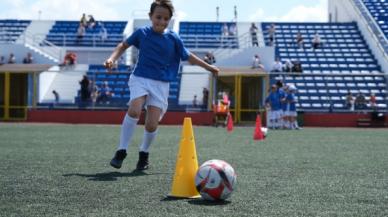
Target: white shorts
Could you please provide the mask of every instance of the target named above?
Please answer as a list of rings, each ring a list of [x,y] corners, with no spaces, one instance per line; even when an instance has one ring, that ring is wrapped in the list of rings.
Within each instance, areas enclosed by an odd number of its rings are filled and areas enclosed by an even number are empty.
[[[276,120],[280,119],[282,115],[281,112],[282,114],[281,110],[277,110],[275,111],[270,111],[269,114],[269,119],[272,120]]]
[[[286,116],[295,117],[297,116],[297,112],[295,111],[286,111]]]
[[[150,105],[160,108],[162,111],[160,118],[161,119],[167,110],[168,106],[169,84],[169,82],[155,80],[141,77],[131,74],[128,83],[129,88],[130,92],[130,100],[127,105],[130,105],[131,101],[138,98],[143,96],[147,96],[144,105],[146,109]]]

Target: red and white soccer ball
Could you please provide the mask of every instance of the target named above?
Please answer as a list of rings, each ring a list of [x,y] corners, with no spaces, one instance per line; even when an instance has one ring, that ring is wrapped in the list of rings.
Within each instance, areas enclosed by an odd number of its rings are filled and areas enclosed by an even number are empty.
[[[261,127],[261,129],[263,133],[264,137],[266,137],[268,133],[268,128],[264,127]]]
[[[195,178],[195,182],[196,188],[204,200],[224,200],[228,198],[234,190],[236,183],[236,174],[234,170],[227,162],[220,160],[209,160],[204,163],[200,166],[198,170]]]

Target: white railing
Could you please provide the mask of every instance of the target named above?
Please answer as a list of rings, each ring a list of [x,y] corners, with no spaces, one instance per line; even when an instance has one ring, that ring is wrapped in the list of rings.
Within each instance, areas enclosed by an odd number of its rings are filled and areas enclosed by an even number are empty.
[[[236,36],[208,35],[186,34],[180,34],[180,36],[184,42],[186,47],[195,48],[228,48],[230,47],[235,48],[239,48],[238,39]]]
[[[37,51],[38,52],[42,53],[42,55],[46,55],[51,58],[56,62],[60,62],[63,58],[64,56],[63,51],[64,53],[63,49],[57,46],[50,42],[45,40],[45,35],[40,35],[29,33],[31,32],[26,31],[23,35],[23,40],[22,40],[24,45],[33,49]],[[40,45],[45,44],[45,47]]]
[[[77,46],[98,47],[110,47],[110,46],[114,47],[126,37],[122,34],[110,34],[106,36],[106,38],[99,34],[87,34],[81,38],[78,39],[76,33],[52,33],[46,36],[49,38],[45,39],[50,41],[53,43],[58,43],[62,46]]]
[[[231,50],[234,48],[230,46],[224,47],[219,47],[213,50],[212,52],[215,57],[219,60],[228,58],[232,56],[246,48],[254,46],[252,44],[252,38],[250,32],[247,32],[238,37],[238,49]],[[261,39],[262,41],[262,37],[257,36],[258,43],[259,45],[262,44]],[[257,33],[258,35],[261,33]]]
[[[367,23],[368,28],[367,28],[375,37],[376,42],[377,40],[378,46],[387,60],[388,62],[388,40],[387,38],[376,21],[370,13],[368,9],[365,5],[361,0],[353,0],[355,1],[350,1],[357,11],[359,11],[360,16],[362,16]]]

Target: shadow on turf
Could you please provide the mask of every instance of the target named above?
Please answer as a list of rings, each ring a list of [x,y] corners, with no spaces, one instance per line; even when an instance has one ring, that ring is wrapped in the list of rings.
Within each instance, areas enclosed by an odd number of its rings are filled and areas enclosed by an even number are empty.
[[[211,206],[227,205],[228,204],[232,202],[228,201],[214,201],[204,200],[200,198],[198,199],[185,198],[173,197],[166,197],[161,200],[163,202],[173,201],[184,200],[188,200],[188,203],[194,205]]]
[[[131,172],[126,173],[114,172],[99,173],[93,174],[86,174],[74,173],[66,174],[62,175],[65,177],[74,176],[85,177],[89,179],[87,180],[94,181],[115,181],[118,179],[116,178],[125,177],[134,177],[139,176],[154,175],[163,174],[161,173],[147,173],[143,171],[134,170]]]
[[[188,203],[194,205],[211,206],[215,206],[226,205],[232,202],[228,201],[225,201],[227,200],[221,201],[212,201],[200,199],[195,199],[197,200],[189,200]]]

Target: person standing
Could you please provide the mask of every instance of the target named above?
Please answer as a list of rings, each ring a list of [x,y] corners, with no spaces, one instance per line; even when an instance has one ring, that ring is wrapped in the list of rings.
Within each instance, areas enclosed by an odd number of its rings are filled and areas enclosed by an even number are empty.
[[[276,29],[275,25],[273,22],[268,30],[269,40],[269,46],[273,46],[274,44]]]
[[[136,166],[136,170],[145,170],[149,168],[149,149],[158,132],[158,126],[159,122],[167,110],[169,89],[170,81],[174,80],[178,72],[181,60],[187,60],[192,64],[197,65],[217,75],[219,69],[212,65],[208,64],[186,49],[179,35],[171,30],[166,30],[174,12],[174,8],[170,0],[155,0],[150,7],[149,15],[152,25],[138,29],[124,41],[119,43],[109,58],[103,64],[110,70],[114,62],[122,55],[127,48],[134,46],[139,49],[138,60],[136,66],[131,74],[128,84],[130,91],[130,96],[129,107],[122,123],[119,144],[114,156],[110,162],[110,165],[115,168],[121,168],[123,161],[127,155],[128,146],[132,138],[142,111],[144,105],[146,108],[145,129],[144,130],[143,140],[139,148],[139,158]]]
[[[250,32],[251,36],[252,46],[258,46],[258,41],[257,34],[258,28],[255,23],[251,23]]]
[[[81,87],[81,101],[83,102],[87,102],[90,98],[90,87],[89,89],[90,82],[87,76],[85,75],[84,75],[82,80],[79,82]]]

